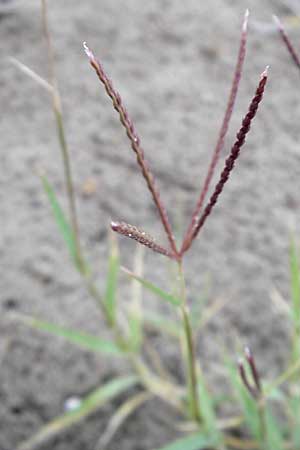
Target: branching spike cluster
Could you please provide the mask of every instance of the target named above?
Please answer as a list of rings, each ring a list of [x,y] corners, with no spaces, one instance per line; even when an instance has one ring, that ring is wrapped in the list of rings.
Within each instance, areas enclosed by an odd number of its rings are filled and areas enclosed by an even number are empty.
[[[267,80],[267,68],[263,73],[256,91],[245,116],[235,142],[226,161],[218,182],[206,206],[201,214],[202,207],[220,155],[233,111],[241,76],[246,49],[247,29],[249,11],[247,10],[244,18],[237,61],[227,106],[212,158],[205,181],[180,250],[178,250],[166,210],[161,200],[159,192],[156,187],[153,175],[144,156],[144,152],[141,146],[140,139],[130,118],[119,93],[115,90],[111,81],[107,76],[101,64],[96,58],[85,42],[83,45],[91,65],[95,70],[108,95],[112,101],[114,109],[118,112],[121,122],[124,127],[151,195],[155,204],[170,245],[170,250],[156,243],[152,237],[134,226],[121,222],[115,222],[111,224],[113,230],[133,239],[157,252],[176,260],[180,261],[200,231],[215,205],[228,179],[238,157],[258,108],[259,103],[262,100]],[[280,29],[284,37],[285,35],[280,24]]]
[[[220,178],[210,199],[196,225],[190,238],[182,249],[182,254],[187,251],[196,237],[216,203],[227,181],[237,159],[240,153],[240,151],[245,141],[246,136],[250,129],[251,123],[257,112],[258,106],[263,96],[267,79],[268,66],[265,71],[262,73],[260,81],[255,94],[251,102],[247,113],[242,122],[242,126],[237,134],[237,138],[225,163],[225,166],[221,174]]]
[[[184,238],[183,241],[182,250],[185,246],[186,242],[190,239],[197,221],[211,182],[215,171],[216,166],[223,148],[225,139],[234,107],[240,82],[246,52],[247,34],[249,11],[248,8],[245,13],[242,29],[239,48],[236,65],[233,77],[232,84],[228,100],[226,109],[216,144],[205,180],[197,203],[193,213],[192,218]]]
[[[140,229],[135,226],[128,224],[124,222],[111,222],[111,226],[112,230],[118,233],[128,237],[135,240],[141,244],[151,249],[155,252],[162,254],[171,258],[174,256],[171,252],[155,242],[154,238],[144,231]]]
[[[115,90],[111,81],[107,76],[100,62],[95,57],[93,53],[89,48],[86,43],[83,43],[84,49],[89,59],[91,65],[95,70],[99,79],[103,84],[108,95],[112,100],[114,108],[119,114],[120,120],[126,131],[128,137],[131,143],[131,146],[136,155],[137,161],[141,169],[143,176],[146,181],[149,190],[156,206],[172,250],[175,255],[178,255],[175,240],[166,210],[161,200],[159,192],[156,187],[154,177],[151,171],[148,163],[145,159],[143,150],[141,146],[140,139],[126,109],[123,104],[120,94]]]

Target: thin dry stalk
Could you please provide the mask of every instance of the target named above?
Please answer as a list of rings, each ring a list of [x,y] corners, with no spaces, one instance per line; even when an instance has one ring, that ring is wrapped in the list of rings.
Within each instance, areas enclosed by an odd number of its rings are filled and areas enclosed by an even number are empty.
[[[182,253],[187,251],[203,226],[207,218],[210,214],[216,203],[228,179],[238,157],[247,135],[250,129],[251,123],[257,112],[258,106],[263,97],[264,92],[267,79],[267,69],[262,73],[260,81],[254,96],[251,102],[247,113],[242,122],[242,126],[237,134],[237,139],[232,148],[230,154],[225,163],[225,166],[221,174],[220,178],[210,199],[197,223],[194,228],[192,234],[182,250]]]
[[[298,68],[300,69],[300,58],[289,38],[286,32],[282,23],[278,17],[274,15],[273,18],[276,25],[277,26],[282,39],[288,50],[292,58],[292,59]]]
[[[91,65],[97,73],[99,79],[105,87],[106,92],[111,99],[115,110],[119,113],[120,120],[126,131],[128,137],[131,143],[131,146],[136,155],[137,161],[142,171],[143,176],[146,181],[149,190],[151,194],[157,209],[171,247],[173,253],[176,258],[178,257],[178,253],[173,233],[166,210],[163,204],[158,190],[155,184],[155,180],[148,163],[145,159],[144,152],[141,146],[140,139],[125,107],[123,104],[120,94],[115,90],[111,81],[106,74],[100,62],[96,58],[93,53],[89,48],[85,42],[84,44],[84,48]]]
[[[154,238],[144,231],[140,229],[135,226],[128,224],[124,222],[111,222],[111,226],[112,230],[120,234],[128,237],[131,239],[135,240],[141,244],[149,248],[155,252],[162,254],[171,258],[174,258],[174,254],[159,244],[155,242]]]
[[[41,0],[42,8],[42,17],[43,29],[46,41],[48,58],[49,74],[49,83],[52,87],[51,94],[59,141],[62,155],[66,187],[69,204],[69,213],[75,240],[77,263],[79,269],[83,272],[85,271],[80,242],[80,235],[77,216],[76,205],[70,159],[69,151],[65,135],[62,112],[61,101],[55,74],[55,69],[54,54],[48,18],[47,1],[45,0]]]
[[[223,148],[225,139],[234,107],[240,82],[246,50],[249,10],[247,9],[245,13],[240,41],[240,43],[234,75],[225,113],[217,141],[206,177],[197,203],[193,213],[191,221],[184,237],[181,252],[185,247],[187,241],[189,240],[199,216],[202,207],[215,171],[216,166]]]

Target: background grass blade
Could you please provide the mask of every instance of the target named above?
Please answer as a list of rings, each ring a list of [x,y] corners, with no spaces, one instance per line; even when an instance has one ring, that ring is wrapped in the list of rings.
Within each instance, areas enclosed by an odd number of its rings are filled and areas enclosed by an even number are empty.
[[[104,340],[95,336],[83,333],[76,330],[58,326],[52,323],[38,319],[33,317],[25,316],[17,314],[13,316],[26,325],[31,327],[51,334],[54,336],[63,338],[68,341],[79,346],[84,349],[88,350],[92,352],[99,352],[108,354],[113,355],[117,355],[121,356],[125,354],[119,347],[112,342],[107,340]]]
[[[117,290],[118,276],[120,267],[119,254],[117,243],[115,236],[111,232],[110,241],[110,253],[108,265],[108,271],[106,285],[105,295],[104,300],[105,306],[110,323],[114,326],[116,319],[116,310]]]
[[[142,284],[145,288],[163,300],[173,305],[174,306],[178,306],[181,304],[181,300],[178,298],[168,293],[167,293],[155,285],[148,281],[137,275],[136,275],[127,269],[123,267],[121,267],[122,271],[131,278],[137,281]]]
[[[296,449],[300,448],[300,396],[299,392],[296,392],[293,398],[290,399],[290,406],[292,414],[293,419],[292,428],[292,442],[295,449]]]
[[[80,407],[74,411],[68,412],[54,419],[39,430],[33,437],[19,445],[16,450],[33,450],[37,448],[47,441],[83,420],[89,415],[101,407],[110,400],[133,386],[137,383],[137,378],[132,376],[130,377],[123,377],[117,378],[110,382],[95,390],[84,399],[83,400]]]
[[[213,440],[202,433],[195,433],[197,434],[190,435],[179,439],[167,445],[155,450],[197,450],[206,449],[210,447],[214,444]]]
[[[213,437],[214,441],[217,442],[221,440],[221,435],[218,429],[217,422],[217,418],[215,414],[214,405],[214,399],[211,393],[208,389],[204,378],[202,373],[200,372],[197,378],[198,384],[197,383],[198,390],[199,402],[201,405],[201,417],[203,421],[204,426],[209,436]]]
[[[291,240],[290,259],[291,283],[292,309],[292,312],[294,331],[292,350],[292,361],[294,362],[300,358],[300,266],[296,247],[293,239]]]
[[[284,445],[283,437],[281,433],[279,424],[275,419],[269,410],[270,409],[266,409],[266,421],[267,449],[265,450],[284,450],[285,446]],[[296,448],[294,449],[298,448],[300,447],[294,447]]]
[[[110,419],[108,425],[106,429],[100,438],[94,450],[101,450],[107,446],[110,442],[117,431],[122,426],[129,416],[133,414],[142,404],[152,397],[151,393],[145,392],[140,392],[127,400],[118,408],[114,414]]]
[[[54,217],[60,232],[66,244],[74,264],[78,267],[77,250],[75,238],[74,234],[70,225],[62,209],[59,204],[57,197],[46,176],[42,174],[41,178],[42,184],[51,206]]]

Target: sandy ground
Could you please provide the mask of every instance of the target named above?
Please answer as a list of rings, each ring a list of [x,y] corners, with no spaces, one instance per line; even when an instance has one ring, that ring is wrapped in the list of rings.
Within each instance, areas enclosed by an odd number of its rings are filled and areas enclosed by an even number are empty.
[[[85,39],[101,59],[125,101],[138,129],[173,223],[183,230],[193,207],[210,158],[224,110],[237,52],[241,21],[246,7],[250,8],[252,21],[270,21],[271,14],[286,15],[291,11],[278,0],[187,0],[120,1],[94,0],[83,2],[52,0],[50,4],[50,19],[56,53],[57,72],[62,95],[66,129],[71,150],[85,248],[99,275],[99,286],[103,287],[107,253],[107,230],[110,219],[122,219],[142,227],[163,241],[164,237],[151,201],[117,117],[83,54],[82,43]],[[63,411],[65,402],[72,395],[82,396],[113,375],[126,370],[118,361],[94,356],[71,345],[16,324],[8,317],[13,310],[105,336],[100,312],[81,285],[79,277],[71,265],[36,174],[36,168],[44,168],[65,205],[61,161],[48,94],[9,63],[7,57],[14,56],[43,76],[47,74],[46,52],[41,33],[39,2],[23,1],[13,13],[0,15],[0,94],[1,98],[0,245],[0,360],[0,450],[12,450],[47,421]],[[278,289],[285,299],[289,297],[288,245],[291,229],[299,233],[300,202],[299,197],[300,178],[298,74],[276,34],[262,34],[251,26],[244,75],[224,154],[228,151],[262,70],[270,63],[270,80],[264,100],[241,158],[220,202],[186,260],[186,268],[190,298],[196,302],[210,277],[209,303],[218,298],[229,299],[223,313],[213,320],[199,339],[198,352],[212,381],[220,376],[220,341],[230,341],[238,330],[243,343],[251,344],[264,376],[278,374],[287,356],[287,328],[285,316],[275,309],[270,296],[272,289]],[[161,417],[170,413],[151,402],[135,415],[115,438],[109,450],[151,450],[174,437],[174,431],[163,425]],[[41,448],[51,450],[93,450],[115,405],[111,405],[81,425]],[[167,287],[164,257],[146,252],[146,277]],[[121,239],[122,262],[131,265],[134,243]],[[159,343],[171,367],[177,360],[178,350]],[[93,181],[96,191],[88,196],[83,194],[86,183]],[[299,42],[299,29],[290,31],[295,43]]]

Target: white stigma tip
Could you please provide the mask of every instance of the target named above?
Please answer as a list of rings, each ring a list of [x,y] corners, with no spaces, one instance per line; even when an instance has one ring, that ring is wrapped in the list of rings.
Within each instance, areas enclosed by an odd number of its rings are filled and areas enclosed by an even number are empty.
[[[83,47],[85,52],[89,59],[93,59],[94,58],[93,54],[89,48],[86,42],[83,42]]]
[[[279,29],[279,30],[283,30],[283,26],[279,18],[277,17],[279,16],[273,15],[273,19],[276,25]]]
[[[118,227],[119,226],[119,222],[112,221],[111,224],[110,224],[113,229]]]
[[[250,348],[246,346],[244,349],[245,354],[247,358],[251,358],[252,354]]]
[[[269,67],[271,66],[267,65],[265,69],[262,73],[261,75],[261,79],[266,78],[268,75]]]
[[[249,9],[247,8],[245,12],[243,24],[243,27],[242,27],[244,34],[247,30],[248,24],[249,13]]]

